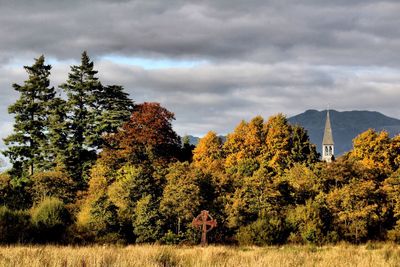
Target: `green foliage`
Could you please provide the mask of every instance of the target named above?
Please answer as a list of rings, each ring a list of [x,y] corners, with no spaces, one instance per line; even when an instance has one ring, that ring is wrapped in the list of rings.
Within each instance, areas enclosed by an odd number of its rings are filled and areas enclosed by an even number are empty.
[[[162,231],[160,217],[158,212],[158,208],[151,195],[147,195],[142,198],[137,202],[134,214],[133,227],[134,225],[134,233],[136,237],[136,243],[150,242],[154,242],[158,240],[162,235]]]
[[[181,161],[185,161],[192,162],[193,158],[193,151],[195,148],[195,146],[191,144],[190,143],[190,139],[187,135],[182,138],[182,146],[180,154],[180,159]]]
[[[67,118],[66,128],[62,130],[67,133],[68,141],[68,146],[66,152],[66,156],[63,162],[69,171],[74,180],[78,182],[82,185],[85,182],[81,179],[86,176],[90,163],[94,161],[96,157],[96,145],[101,136],[97,136],[94,129],[95,125],[96,111],[96,96],[101,90],[101,84],[96,76],[97,72],[94,68],[94,64],[90,59],[85,50],[82,54],[80,65],[71,66],[71,70],[68,76],[68,81],[60,86],[66,92],[68,99],[66,104]]]
[[[31,214],[35,232],[36,240],[40,242],[61,242],[64,236],[66,230],[68,226],[71,222],[71,216],[62,201],[56,198],[44,198],[39,204],[32,209]]]
[[[167,178],[167,182],[160,205],[160,211],[166,219],[170,227],[175,230],[178,235],[181,230],[186,230],[182,228],[192,221],[199,209],[201,199],[200,194],[200,188],[196,183],[198,178],[193,170],[190,170],[189,163],[176,163],[169,168],[169,172],[166,177]]]
[[[65,149],[67,153],[61,161],[66,167],[70,174],[81,186],[85,185],[91,167],[97,157],[97,150],[109,145],[104,137],[108,134],[116,133],[121,125],[128,120],[134,107],[133,101],[129,99],[128,94],[124,92],[123,87],[114,85],[110,86],[103,86],[96,76],[98,72],[94,68],[94,64],[85,51],[82,53],[80,65],[71,66],[71,70],[68,76],[68,81],[60,86],[66,93],[68,98],[65,105],[66,117],[66,124],[60,130],[65,134],[68,145]]]
[[[57,101],[54,88],[50,86],[50,82],[49,78],[51,67],[50,65],[45,65],[45,61],[44,56],[40,56],[32,66],[25,66],[24,68],[28,74],[28,78],[23,85],[13,84],[13,88],[20,94],[19,98],[8,110],[10,114],[14,114],[15,120],[13,133],[4,139],[4,143],[8,146],[7,150],[2,153],[8,157],[13,165],[12,172],[14,176],[19,177],[31,175],[38,170],[42,170],[51,165],[51,154],[49,152],[52,145],[49,141],[49,136],[50,118],[54,101]]]
[[[292,229],[292,236],[291,234],[292,241],[299,241],[305,243],[321,244],[327,240],[327,236],[328,232],[331,227],[332,221],[331,215],[327,206],[321,196],[320,196],[313,200],[309,199],[304,205],[298,205],[292,208],[288,213],[287,217],[287,221],[290,225]],[[298,238],[294,238],[297,234]]]
[[[73,180],[69,177],[67,173],[60,170],[55,171],[40,172],[35,174],[31,178],[32,184],[30,188],[31,194],[34,202],[38,202],[42,200],[46,197],[54,197],[59,199],[66,203],[70,203],[74,200],[75,196],[75,184]]]
[[[92,205],[91,213],[92,219],[90,225],[91,230],[95,233],[96,237],[99,238],[108,234],[118,232],[119,228],[119,225],[117,213],[117,208],[106,196],[102,196],[98,199]]]
[[[94,122],[96,126],[94,130],[97,137],[101,137],[108,134],[116,133],[123,123],[128,122],[131,115],[134,110],[134,105],[132,100],[130,99],[122,86],[111,85],[109,86],[102,86],[100,90],[95,92],[96,97],[97,113]],[[102,138],[97,140],[96,147],[102,147],[110,144],[104,143],[108,140]]]
[[[0,205],[4,205],[12,209],[26,209],[30,207],[32,203],[31,199],[31,195],[29,194],[28,189],[30,185],[30,181],[26,178],[14,178],[13,180],[11,175],[7,173],[0,173]]]
[[[21,243],[25,242],[30,241],[30,233],[31,227],[30,220],[30,216],[28,212],[19,210],[17,211],[11,210],[4,206],[0,206],[0,244]]]
[[[267,217],[262,217],[253,222],[248,225],[240,227],[236,235],[236,237],[240,245],[259,245],[257,246],[270,245],[283,243],[286,241],[288,230],[286,225],[283,219],[276,214],[272,215]]]

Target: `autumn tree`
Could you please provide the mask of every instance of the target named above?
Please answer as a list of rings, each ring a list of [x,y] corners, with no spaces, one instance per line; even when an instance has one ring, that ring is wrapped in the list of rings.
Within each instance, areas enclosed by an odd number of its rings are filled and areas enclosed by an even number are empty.
[[[389,217],[386,223],[388,230],[389,228],[388,235],[388,239],[396,242],[400,242],[400,168],[397,171],[391,174],[388,178],[383,181],[382,186],[382,190],[386,197],[389,210],[392,216]]]
[[[146,162],[151,162],[155,164],[164,164],[177,159],[180,148],[180,140],[178,136],[172,128],[172,120],[174,120],[174,114],[162,107],[157,103],[145,103],[136,106],[134,111],[131,116],[129,121],[123,125],[117,133],[109,137],[108,141],[112,146],[104,149],[102,153],[102,160],[109,161],[112,165],[117,167],[124,163],[138,164],[142,164]]]
[[[391,146],[391,140],[387,132],[383,131],[378,133],[371,129],[369,129],[359,135],[353,139],[353,149],[350,154],[350,157],[360,161],[365,167],[370,168],[377,168],[381,170],[385,173],[393,171],[392,160],[392,154],[390,150]]]
[[[354,160],[343,157],[332,163],[324,166],[321,170],[316,172],[320,181],[322,191],[326,193],[326,202],[333,217],[333,223],[335,230],[339,237],[347,241],[356,242],[364,241],[368,238],[377,237],[384,235],[379,225],[383,224],[388,215],[389,210],[384,199],[385,198],[380,189],[380,176],[377,170],[367,168],[362,164]]]
[[[199,168],[206,172],[208,171],[212,172],[219,167],[223,159],[222,140],[218,137],[216,133],[212,131],[210,131],[202,138],[200,140],[193,152],[193,160],[194,166]]]
[[[197,175],[195,170],[191,169],[188,163],[176,163],[170,167],[167,176],[166,174],[167,181],[160,204],[160,211],[169,223],[169,228],[179,234],[181,230],[185,230],[188,225],[197,214],[201,201],[199,183],[199,178]]]
[[[76,223],[77,227],[77,232],[81,233],[81,234],[85,240],[92,241],[96,240],[106,242],[114,242],[119,239],[120,223],[118,212],[118,207],[111,201],[107,192],[112,180],[113,174],[112,170],[108,166],[101,164],[95,164],[91,170],[88,191],[85,198],[82,202],[80,209],[77,215],[77,219]]]
[[[102,233],[108,229],[114,233],[124,233],[125,237],[134,234],[139,242],[150,241],[151,233],[139,235],[146,225],[153,225],[158,219],[158,206],[153,206],[154,202],[159,202],[165,181],[164,171],[169,163],[176,160],[180,147],[180,139],[172,129],[171,122],[175,116],[157,103],[145,103],[136,106],[128,122],[123,125],[116,133],[109,136],[107,140],[111,146],[105,147],[96,163],[92,168],[88,194],[83,206],[78,216],[78,224],[84,229],[92,229],[92,233]],[[105,221],[101,218],[97,218],[95,214],[103,214],[103,217],[113,214],[113,220]],[[146,212],[151,213],[146,217]]]
[[[237,173],[240,176],[251,176],[260,166],[260,158],[265,140],[264,122],[261,116],[257,116],[248,123],[243,121],[235,128],[234,132],[228,135],[225,143],[224,144],[224,149],[226,156],[226,160],[225,164],[228,173],[233,174]]]

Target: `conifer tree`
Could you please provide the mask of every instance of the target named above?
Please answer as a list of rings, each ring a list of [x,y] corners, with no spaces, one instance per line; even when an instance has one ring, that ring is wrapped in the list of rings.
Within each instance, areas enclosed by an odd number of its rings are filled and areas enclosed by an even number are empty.
[[[101,93],[101,84],[96,76],[97,72],[94,68],[94,65],[85,51],[81,55],[81,64],[72,66],[66,83],[62,84],[60,87],[65,90],[68,98],[66,103],[67,115],[67,128],[64,130],[68,131],[68,139],[67,156],[65,160],[65,164],[70,173],[75,180],[83,183],[83,180],[86,172],[96,158],[96,145],[100,137],[95,132],[96,125],[95,121],[98,105],[95,97]]]
[[[97,138],[100,137],[104,137],[105,134],[116,133],[121,126],[124,122],[128,122],[131,115],[134,109],[134,104],[132,100],[128,97],[128,93],[124,92],[124,88],[121,86],[115,85],[103,86],[100,91],[96,92],[97,106],[98,106],[97,111],[98,111],[95,122],[96,126],[95,131],[97,132],[96,139],[96,144],[99,148],[104,145],[107,145],[106,138]]]
[[[36,62],[31,66],[25,66],[24,68],[28,74],[28,78],[23,85],[13,84],[13,88],[20,93],[19,99],[12,105],[8,109],[9,113],[15,115],[14,132],[3,140],[8,147],[8,149],[2,153],[8,157],[13,165],[12,173],[16,176],[20,177],[26,175],[31,175],[38,170],[46,169],[49,163],[48,152],[50,146],[49,139],[49,121],[51,110],[55,100],[55,91],[53,87],[50,87],[50,80],[49,80],[51,65],[45,65],[45,59],[43,55],[34,61]]]
[[[61,126],[55,137],[59,139],[60,146],[65,139],[68,144],[65,148],[67,155],[63,160],[66,167],[74,179],[84,185],[90,167],[97,157],[97,151],[107,145],[105,135],[109,133],[115,133],[124,122],[128,121],[133,110],[134,106],[133,102],[124,91],[123,87],[115,85],[107,86],[102,86],[99,80],[96,76],[97,72],[94,68],[94,63],[90,59],[85,50],[81,57],[81,64],[72,66],[67,82],[60,86],[66,93],[68,98],[65,105],[66,113],[66,124]],[[64,136],[60,134],[64,132],[68,133]]]

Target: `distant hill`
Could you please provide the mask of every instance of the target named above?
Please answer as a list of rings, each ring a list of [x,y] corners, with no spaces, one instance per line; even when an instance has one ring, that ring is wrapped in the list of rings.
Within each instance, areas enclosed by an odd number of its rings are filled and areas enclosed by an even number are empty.
[[[196,146],[201,138],[202,137],[191,136],[193,135],[187,135],[189,138],[190,145],[191,144]],[[221,138],[224,143],[226,139],[226,136],[224,136],[220,135],[219,137]]]
[[[400,133],[400,120],[386,116],[378,112],[368,111],[349,111],[339,112],[334,110],[330,110],[330,116],[333,136],[335,144],[335,155],[340,155],[352,149],[352,139],[361,133],[371,128],[377,130],[375,131],[387,130],[391,136],[393,136]],[[288,118],[289,122],[293,124],[297,124],[302,126],[307,130],[311,140],[316,145],[319,152],[321,152],[321,148],[326,116],[326,110],[322,111],[312,110],[307,110],[304,113]]]

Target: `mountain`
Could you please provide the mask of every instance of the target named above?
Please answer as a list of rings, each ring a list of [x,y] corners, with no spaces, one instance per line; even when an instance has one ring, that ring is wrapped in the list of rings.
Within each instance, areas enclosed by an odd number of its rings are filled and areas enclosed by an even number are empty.
[[[341,112],[334,110],[330,110],[330,117],[334,142],[335,144],[335,155],[339,156],[352,149],[352,139],[361,133],[371,128],[377,130],[375,131],[387,130],[392,137],[400,133],[400,120],[386,116],[378,112],[370,111],[345,111]],[[289,118],[288,119],[291,124],[297,124],[302,126],[307,130],[311,141],[318,146],[317,147],[318,152],[321,152],[321,147],[325,123],[326,117],[326,110],[321,111],[313,110],[307,110],[305,112]]]

